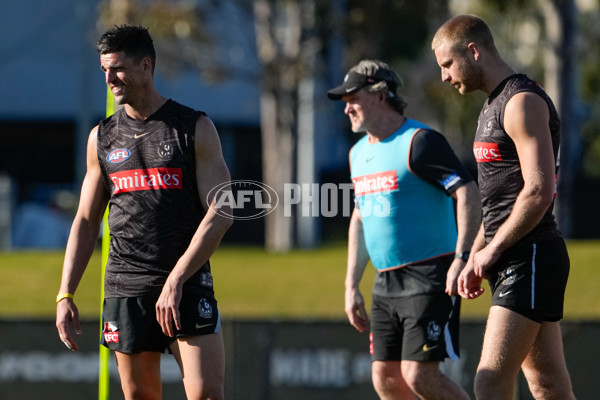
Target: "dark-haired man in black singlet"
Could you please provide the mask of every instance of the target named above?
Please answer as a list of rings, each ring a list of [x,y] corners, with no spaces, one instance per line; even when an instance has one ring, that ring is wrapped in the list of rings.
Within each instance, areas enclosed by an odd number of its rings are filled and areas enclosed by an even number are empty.
[[[173,353],[183,373],[184,386],[188,399],[224,399],[224,351],[220,316],[214,295],[209,260],[232,221],[215,212],[211,189],[230,180],[228,169],[224,161],[217,132],[207,115],[160,96],[154,85],[155,52],[151,37],[145,28],[137,26],[121,26],[104,33],[97,45],[101,66],[116,103],[124,107],[103,121],[90,132],[87,151],[87,171],[82,187],[80,203],[67,246],[57,304],[56,325],[61,339],[69,349],[78,350],[74,335],[81,332],[78,312],[73,297],[95,246],[103,214],[108,203],[111,244],[105,279],[102,344],[115,352],[125,399],[161,399],[160,354],[167,350]]]

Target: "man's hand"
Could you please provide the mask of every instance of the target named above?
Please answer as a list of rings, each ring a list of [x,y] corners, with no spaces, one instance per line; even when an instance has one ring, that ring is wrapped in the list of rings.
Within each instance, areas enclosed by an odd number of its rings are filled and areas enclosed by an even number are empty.
[[[358,289],[348,289],[347,287],[345,297],[345,310],[351,325],[355,327],[359,332],[363,332],[369,328],[369,321],[364,302],[364,298]]]
[[[163,333],[170,337],[175,337],[175,330],[181,330],[181,324],[179,308],[182,295],[181,287],[173,284],[167,279],[155,307],[157,320],[161,326]]]
[[[75,351],[79,349],[78,345],[74,339],[74,334],[81,335],[82,333],[78,310],[72,299],[63,299],[57,303],[57,310],[56,325],[59,335],[60,340],[62,341],[69,350]]]
[[[481,285],[483,278],[475,274],[473,263],[469,263],[462,271],[458,278],[458,294],[462,297],[466,299],[474,299],[480,296],[484,293],[485,289]]]
[[[483,278],[487,278],[486,274],[489,269],[498,261],[502,253],[498,247],[489,244],[484,248],[475,253],[473,258],[474,272],[476,276]]]
[[[447,274],[446,287],[445,291],[448,295],[452,296],[458,294],[458,278],[465,265],[464,261],[460,259],[454,259],[449,269]]]

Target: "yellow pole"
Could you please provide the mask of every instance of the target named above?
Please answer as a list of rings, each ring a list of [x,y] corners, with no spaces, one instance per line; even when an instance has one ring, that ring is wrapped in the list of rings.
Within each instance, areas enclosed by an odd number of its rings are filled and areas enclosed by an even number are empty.
[[[109,400],[110,378],[110,367],[109,362],[110,354],[110,350],[100,344],[99,349],[99,383],[98,400]],[[108,259],[108,255],[110,246],[110,236],[108,224],[108,207],[104,215],[102,227],[102,259],[101,278],[100,313],[101,335],[103,330],[102,322],[102,318],[104,294],[104,279],[105,271]],[[109,88],[107,86],[106,109],[106,117],[108,117],[115,112],[114,98]]]

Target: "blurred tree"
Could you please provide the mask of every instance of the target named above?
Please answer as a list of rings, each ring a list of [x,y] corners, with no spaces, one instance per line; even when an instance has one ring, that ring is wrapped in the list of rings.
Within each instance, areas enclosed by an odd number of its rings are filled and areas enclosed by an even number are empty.
[[[600,89],[600,68],[600,30],[600,4],[599,0],[577,1],[579,7],[578,26],[581,33],[576,41],[577,53],[574,57],[581,62],[581,96],[584,103],[581,112],[582,124],[581,128],[582,144],[582,168],[585,175],[596,180],[600,179]]]
[[[580,114],[578,110],[581,106],[579,85],[580,81],[579,70],[580,66],[575,41],[577,33],[576,22],[576,8],[573,0],[537,0],[544,17],[546,38],[544,49],[545,73],[545,85],[554,99],[561,118],[560,170],[558,184],[558,193],[555,211],[559,228],[566,237],[571,237],[573,233],[574,219],[574,187],[581,162]]]
[[[375,58],[385,60],[389,62],[401,60],[414,60],[420,52],[428,37],[428,18],[436,12],[434,3],[445,3],[441,1],[421,1],[417,2],[406,0],[347,0],[347,15],[343,22],[343,35],[346,41],[346,49],[343,61],[346,67],[350,67],[362,59],[369,58]]]
[[[258,59],[262,70],[260,82],[261,125],[263,157],[263,181],[276,190],[280,199],[284,198],[284,184],[295,182],[295,174],[297,138],[298,85],[304,75],[314,76],[314,65],[307,62],[319,46],[312,32],[316,19],[313,0],[296,1],[256,0],[253,7]],[[293,218],[284,216],[284,207],[279,207],[266,217],[266,236],[265,241],[267,249],[274,251],[288,251],[294,246]]]
[[[192,69],[201,71],[203,79],[210,83],[228,77],[231,70],[225,57],[219,57],[218,40],[209,29],[209,17],[217,12],[218,6],[212,1],[191,2],[187,1],[147,0],[102,0],[99,6],[99,13],[98,30],[102,32],[116,25],[129,24],[138,24],[150,28],[154,43],[161,55],[157,63],[159,68],[168,75],[176,73],[181,70]],[[241,74],[240,69],[236,69],[236,74]]]

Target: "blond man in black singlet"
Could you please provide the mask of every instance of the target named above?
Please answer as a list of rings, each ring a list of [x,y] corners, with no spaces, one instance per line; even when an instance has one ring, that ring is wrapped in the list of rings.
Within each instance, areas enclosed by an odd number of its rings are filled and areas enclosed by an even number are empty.
[[[482,279],[488,279],[492,290],[492,305],[488,318],[481,357],[475,379],[475,392],[478,400],[512,399],[516,377],[521,367],[535,398],[572,400],[574,396],[564,357],[559,321],[563,315],[563,301],[569,270],[569,260],[565,244],[556,226],[552,212],[558,168],[559,120],[554,105],[542,88],[526,76],[518,73],[502,59],[495,47],[492,35],[484,21],[474,15],[460,15],[446,22],[435,34],[432,45],[444,81],[450,82],[462,95],[480,89],[489,95],[481,111],[473,149],[478,167],[478,176],[483,206],[483,225],[472,249],[473,255],[459,278],[459,293],[470,300],[483,294]]]

